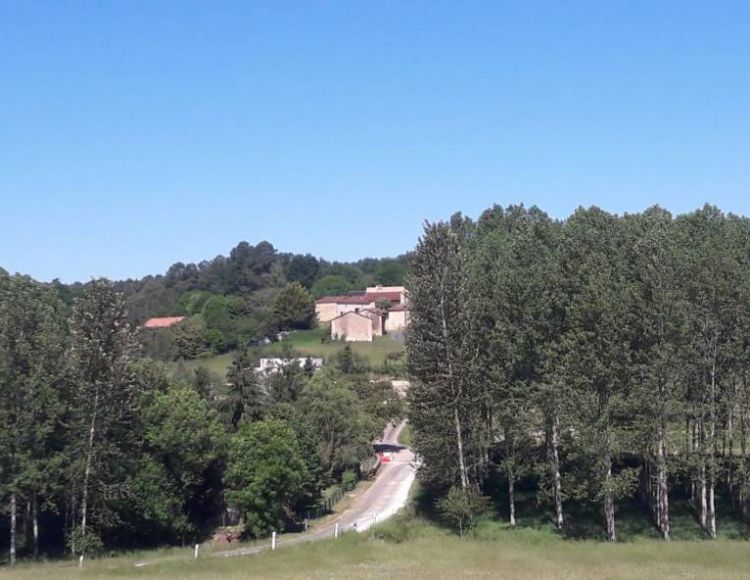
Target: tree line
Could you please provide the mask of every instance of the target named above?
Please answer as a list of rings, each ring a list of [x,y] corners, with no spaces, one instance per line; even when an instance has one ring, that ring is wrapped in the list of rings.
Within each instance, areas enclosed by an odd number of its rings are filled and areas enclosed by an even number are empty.
[[[328,486],[356,479],[360,463],[372,455],[370,443],[387,421],[400,414],[400,403],[387,384],[372,382],[352,350],[346,350],[316,373],[311,366],[290,363],[297,355],[288,348],[280,355],[290,362],[277,373],[259,376],[254,369],[258,362],[247,351],[239,351],[225,381],[216,381],[202,370],[173,372],[165,365],[143,356],[135,327],[130,324],[123,295],[107,279],[88,282],[68,308],[55,286],[0,272],[0,513],[0,532],[8,543],[8,561],[45,554],[92,554],[107,548],[178,544],[203,539],[221,524],[227,506],[240,512],[247,536],[261,536],[272,530],[296,529]]]
[[[275,335],[281,330],[310,327],[314,325],[314,300],[325,295],[342,294],[376,284],[401,285],[404,278],[407,256],[378,259],[366,258],[353,263],[332,262],[307,255],[280,252],[269,242],[264,241],[254,245],[242,241],[226,255],[195,264],[178,262],[172,265],[165,274],[115,282],[115,288],[124,295],[130,322],[138,324],[151,317],[184,315],[188,319],[177,328],[151,333],[145,346],[151,356],[164,360],[191,359],[204,355],[225,353]],[[56,284],[67,303],[83,289],[81,284],[65,286]],[[293,297],[295,301],[284,300],[284,295]]]
[[[481,494],[492,495],[500,479],[511,526],[517,522],[515,487],[521,482],[535,485],[538,504],[549,507],[552,521],[561,531],[569,527],[572,505],[594,505],[600,514],[604,538],[616,541],[618,505],[635,500],[645,506],[655,528],[664,539],[672,537],[670,506],[676,501],[687,501],[706,536],[716,538],[718,503],[723,502],[739,521],[750,518],[750,376],[750,220],[709,207],[677,217],[658,207],[619,217],[596,208],[580,209],[565,220],[554,220],[537,208],[494,206],[474,222],[458,214],[448,223],[427,224],[413,259],[410,279],[411,325],[407,341],[409,371],[413,379],[409,402],[415,449],[424,460],[419,477],[447,506],[465,514],[481,504]]]

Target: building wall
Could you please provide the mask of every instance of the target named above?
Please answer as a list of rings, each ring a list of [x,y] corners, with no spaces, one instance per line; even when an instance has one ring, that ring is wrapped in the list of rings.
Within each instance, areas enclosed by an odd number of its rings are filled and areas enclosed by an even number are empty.
[[[382,317],[379,311],[375,310],[368,310],[370,309],[360,312],[371,319],[373,336],[383,336],[383,322]]]
[[[358,312],[368,307],[368,304],[337,304],[337,315],[344,314],[350,312]]]
[[[333,320],[331,324],[331,334],[332,338],[337,339],[344,337],[347,342],[365,341],[369,342],[373,340],[373,322],[368,316],[350,313]]]
[[[337,303],[323,303],[321,304],[316,304],[315,308],[317,316],[318,321],[322,323],[328,322],[334,318],[338,315],[337,307]]]
[[[388,312],[388,316],[385,323],[385,327],[386,333],[396,331],[400,331],[405,329],[408,323],[408,312],[404,309],[399,311],[394,311]]]

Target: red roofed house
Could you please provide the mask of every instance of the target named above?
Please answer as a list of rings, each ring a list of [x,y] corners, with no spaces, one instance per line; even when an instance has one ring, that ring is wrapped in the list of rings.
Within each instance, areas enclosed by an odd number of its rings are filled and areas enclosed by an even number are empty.
[[[386,287],[385,286],[368,287],[364,292],[340,296],[329,296],[319,299],[316,303],[316,312],[319,323],[331,322],[331,336],[335,339],[343,338],[348,341],[372,341],[374,336],[380,336],[389,332],[404,330],[408,324],[408,313],[406,293],[403,286]],[[391,303],[389,308],[379,308],[383,300]]]
[[[183,316],[179,316],[175,317],[159,317],[148,319],[144,324],[144,328],[153,329],[168,328],[177,324],[186,318]]]

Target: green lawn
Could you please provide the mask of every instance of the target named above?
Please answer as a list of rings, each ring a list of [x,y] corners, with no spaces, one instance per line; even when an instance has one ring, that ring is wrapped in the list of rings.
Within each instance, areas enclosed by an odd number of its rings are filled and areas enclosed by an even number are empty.
[[[440,579],[477,577],[527,579],[549,578],[612,579],[636,578],[640,580],[683,578],[718,579],[750,578],[750,542],[723,540],[714,541],[700,540],[665,542],[657,540],[639,540],[612,545],[592,540],[565,540],[547,531],[527,529],[512,530],[493,522],[482,523],[472,538],[462,540],[450,532],[416,518],[402,516],[372,532],[361,534],[350,533],[338,540],[328,540],[282,549],[277,552],[234,558],[203,557],[196,561],[191,559],[189,548],[171,550],[170,555],[184,557],[137,570],[132,563],[144,557],[144,553],[90,561],[82,572],[73,563],[23,564],[11,571],[6,567],[0,574],[1,578],[211,578],[423,578]]]
[[[399,434],[398,441],[399,444],[407,447],[411,446],[413,439],[413,433],[411,425],[408,422],[403,428]]]
[[[370,367],[377,370],[382,369],[389,354],[405,351],[404,342],[394,340],[387,336],[378,337],[372,342],[354,342],[350,343],[334,342],[321,342],[321,337],[327,335],[327,329],[319,328],[310,330],[293,332],[287,336],[284,342],[288,342],[298,352],[303,356],[321,357],[327,358],[342,350],[346,344],[350,345],[353,352],[365,359]],[[223,376],[231,363],[235,353],[229,353],[221,355],[181,362],[189,370],[202,367]],[[282,351],[282,342],[276,342],[260,349],[261,356],[275,357]]]
[[[285,340],[293,346],[295,350],[306,356],[329,357],[342,350],[346,344],[350,345],[353,352],[365,359],[372,368],[381,368],[388,354],[404,351],[404,342],[394,340],[387,336],[376,337],[373,342],[353,342],[349,343],[339,342],[321,342],[321,338],[328,334],[326,328],[291,333]],[[282,342],[269,345],[263,349],[264,353],[272,356],[280,352],[282,348]]]

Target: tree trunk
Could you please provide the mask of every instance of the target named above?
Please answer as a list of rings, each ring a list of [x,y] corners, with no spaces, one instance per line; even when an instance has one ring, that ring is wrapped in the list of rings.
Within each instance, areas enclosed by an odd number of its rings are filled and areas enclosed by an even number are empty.
[[[85,540],[87,529],[89,486],[96,429],[96,423],[98,408],[99,394],[97,389],[94,399],[91,420],[90,424],[84,476],[81,504],[81,539],[84,544],[81,548],[81,554],[83,554],[85,547]]]
[[[558,530],[562,530],[564,526],[564,518],[562,498],[562,489],[558,447],[559,445],[559,419],[555,413],[548,421],[547,437],[548,441],[548,457],[553,477],[553,492],[555,508],[556,522]]]
[[[459,415],[458,408],[454,406],[454,415],[456,434],[460,476],[462,488],[466,490],[468,486],[468,480],[464,458],[463,449],[463,445],[461,425]]]
[[[17,514],[16,494],[13,492],[10,498],[10,548],[9,559],[10,565],[14,565],[16,562],[16,548]]]
[[[508,469],[508,474],[509,501],[509,522],[511,527],[516,527],[515,497],[514,490],[514,474],[512,469]]]
[[[39,554],[39,538],[38,515],[38,502],[37,497],[38,496],[34,495],[32,501],[32,524],[33,546],[33,555],[34,559],[37,559]]]
[[[709,480],[708,491],[707,530],[711,539],[716,539],[717,535],[716,528],[715,498],[715,482],[713,477]]]
[[[606,527],[606,540],[612,542],[616,542],[617,538],[616,535],[615,516],[614,499],[611,490],[612,469],[611,458],[608,451],[605,461],[607,466],[605,478],[604,511]]]
[[[706,530],[712,539],[716,539],[715,491],[717,470],[716,467],[716,453],[717,449],[716,440],[716,400],[717,384],[716,380],[717,364],[717,346],[714,342],[713,359],[712,366],[710,375],[711,379],[710,390],[711,397],[709,419],[708,472],[707,482],[708,484],[707,496]]]
[[[444,292],[441,292],[440,300],[443,338],[445,343],[447,363],[448,363],[448,378],[455,397],[453,402],[454,408],[454,416],[460,478],[462,487],[465,491],[468,486],[468,479],[464,456],[462,433],[461,425],[458,408],[461,400],[462,390],[459,376],[458,385],[454,374],[450,350],[450,337],[448,332],[447,317],[445,309],[445,299]]]
[[[700,509],[699,518],[701,527],[705,530],[707,530],[707,497],[706,474],[705,466],[702,466],[699,474],[699,491]]]
[[[660,429],[657,456],[657,503],[658,525],[663,538],[666,540],[670,540],[670,525],[669,510],[668,487],[668,471],[666,457],[666,435],[664,429]]]

